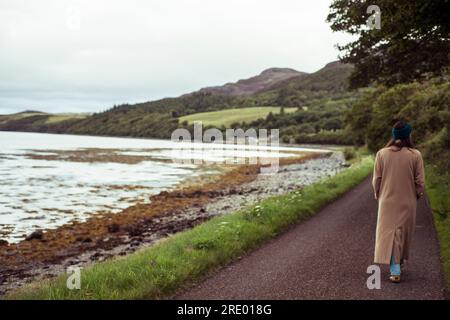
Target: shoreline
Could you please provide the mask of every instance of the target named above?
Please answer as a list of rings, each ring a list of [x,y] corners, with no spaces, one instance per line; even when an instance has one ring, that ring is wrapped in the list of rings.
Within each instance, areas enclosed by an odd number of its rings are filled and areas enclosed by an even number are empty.
[[[281,157],[294,157],[306,152],[328,152],[332,150],[314,149],[279,148],[283,150],[260,150],[257,146],[253,146],[255,150],[248,150],[246,145],[234,149],[234,145],[197,145],[187,146],[155,140],[123,139],[105,138],[79,137],[75,136],[9,132],[1,132],[2,139],[0,155],[0,162],[5,163],[2,172],[5,182],[0,192],[4,196],[0,202],[2,221],[0,232],[0,246],[18,243],[36,230],[52,229],[75,220],[84,221],[91,215],[113,211],[117,213],[138,202],[149,203],[149,196],[165,190],[171,190],[181,184],[186,177],[209,174],[214,175],[222,173],[221,168],[227,168],[238,163],[245,164],[247,158],[252,164],[254,159],[264,164],[263,160]]]
[[[172,140],[168,138],[163,139],[163,138],[142,137],[128,136],[122,136],[100,135],[81,134],[73,133],[66,133],[50,132],[28,131],[24,131],[0,130],[0,134],[2,132],[11,133],[9,132],[20,133],[47,134],[50,135],[60,135],[79,136],[83,137],[106,138],[133,139],[144,140],[153,140],[167,142]],[[301,144],[294,143],[292,144],[288,143],[280,142],[278,147],[285,148],[290,148],[294,149],[296,148],[327,149],[336,150],[347,147],[352,147],[352,145],[338,144],[309,143],[299,143]],[[205,143],[214,143],[212,142],[202,142]]]
[[[151,204],[136,204],[117,214],[106,214],[92,217],[85,222],[65,225],[55,230],[48,230],[40,240],[23,241],[15,245],[0,248],[0,294],[3,294],[30,281],[52,277],[64,272],[70,266],[85,266],[95,262],[129,254],[141,248],[146,247],[177,232],[189,229],[215,216],[238,210],[250,202],[257,202],[265,197],[286,192],[295,187],[299,187],[299,183],[283,184],[283,181],[289,181],[285,176],[297,170],[300,175],[307,177],[306,172],[312,172],[312,176],[323,177],[319,172],[323,169],[323,162],[334,163],[326,170],[340,170],[342,159],[331,160],[330,152],[326,154],[311,154],[301,157],[280,159],[280,172],[265,179],[259,176],[260,165],[242,165],[225,172],[200,185],[195,183],[169,192],[163,192],[151,197]],[[315,161],[319,164],[304,171],[298,166]],[[310,181],[299,181],[301,185],[308,185]],[[267,186],[274,187],[270,191]]]

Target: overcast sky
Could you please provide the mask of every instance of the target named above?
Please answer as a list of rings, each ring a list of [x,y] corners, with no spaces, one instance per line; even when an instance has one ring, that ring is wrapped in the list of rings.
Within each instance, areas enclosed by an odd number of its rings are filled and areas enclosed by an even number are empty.
[[[338,52],[334,44],[348,42],[348,35],[333,33],[325,21],[330,1],[326,0],[131,0],[124,1],[106,0],[85,1],[78,0],[0,0],[0,114],[32,109],[50,112],[89,112],[105,110],[115,104],[139,102],[180,95],[207,86],[218,85],[255,75],[270,67],[288,67],[307,72],[314,72],[329,62],[337,59]]]

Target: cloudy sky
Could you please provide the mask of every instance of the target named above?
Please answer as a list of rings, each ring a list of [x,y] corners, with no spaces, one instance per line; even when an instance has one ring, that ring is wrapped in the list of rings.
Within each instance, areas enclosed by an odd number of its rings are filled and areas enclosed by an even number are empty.
[[[190,92],[205,86],[217,85],[255,75],[269,67],[288,67],[307,72],[316,71],[329,62],[337,59],[338,53],[333,45],[349,41],[348,35],[332,33],[325,20],[330,0],[101,0],[90,1],[78,0],[0,0],[0,114],[32,109],[50,112],[88,112],[105,110],[115,104],[126,102],[141,102]]]

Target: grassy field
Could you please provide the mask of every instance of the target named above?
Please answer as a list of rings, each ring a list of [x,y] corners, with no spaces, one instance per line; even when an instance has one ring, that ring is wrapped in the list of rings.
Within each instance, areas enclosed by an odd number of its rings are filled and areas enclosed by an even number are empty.
[[[202,278],[207,272],[236,258],[284,230],[290,225],[297,223],[319,211],[324,206],[360,183],[372,171],[373,159],[370,155],[355,163],[347,170],[340,173],[335,176],[285,195],[272,197],[244,210],[231,214],[214,218],[188,231],[179,233],[153,246],[136,252],[128,256],[96,264],[81,271],[81,290],[69,290],[66,286],[67,276],[63,275],[56,279],[46,280],[29,285],[5,297],[11,299],[155,299],[169,297],[182,287]]]
[[[0,115],[0,121],[7,121],[23,119],[24,118],[39,115],[47,115],[46,113],[40,112],[21,112],[19,113],[3,115]]]
[[[199,113],[181,117],[179,122],[187,121],[188,123],[192,123],[195,121],[202,121],[204,126],[212,126],[221,127],[222,125],[226,127],[234,123],[247,122],[247,123],[256,120],[260,118],[266,118],[271,111],[274,114],[280,113],[280,107],[272,107],[268,106],[266,107],[254,107],[234,109],[229,109],[218,111]],[[285,113],[290,113],[295,112],[298,108],[285,108]]]
[[[450,291],[450,215],[450,173],[444,174],[439,173],[433,165],[428,165],[426,168],[426,191],[430,201],[433,212],[434,221],[438,234],[440,244],[440,248],[443,265],[449,291]]]
[[[62,113],[60,114],[54,114],[49,116],[45,123],[49,124],[54,123],[55,123],[71,119],[83,119],[90,115],[86,113]]]
[[[35,111],[37,112],[31,111],[33,112],[23,112],[12,114],[4,115],[0,115],[0,121],[6,121],[17,120],[29,117],[38,116],[49,116],[45,123],[54,123],[70,119],[81,119],[85,118],[91,114],[87,113],[56,113],[54,114]]]

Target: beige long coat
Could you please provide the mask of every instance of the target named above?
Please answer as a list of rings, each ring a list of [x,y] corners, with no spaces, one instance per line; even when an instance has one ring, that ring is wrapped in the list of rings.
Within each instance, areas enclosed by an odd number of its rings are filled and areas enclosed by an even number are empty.
[[[394,146],[381,149],[376,156],[372,183],[376,199],[378,199],[378,215],[376,233],[375,253],[374,262],[381,264],[389,264],[391,259],[391,255],[394,255],[395,263],[400,263],[400,260],[409,258],[409,253],[412,240],[414,235],[416,214],[416,205],[418,197],[424,192],[424,173],[423,160],[421,154],[418,150],[405,147],[401,148]]]

